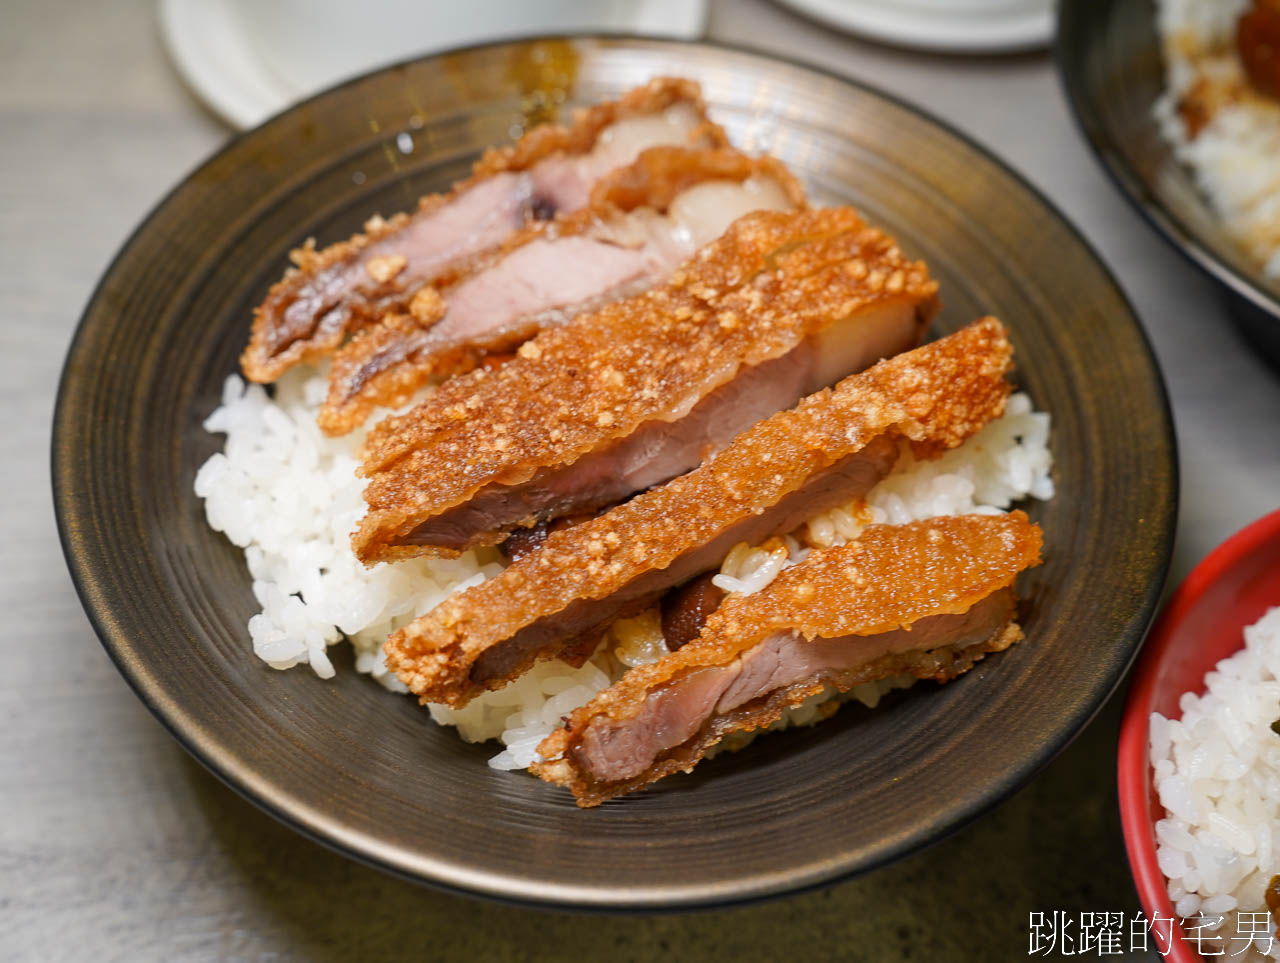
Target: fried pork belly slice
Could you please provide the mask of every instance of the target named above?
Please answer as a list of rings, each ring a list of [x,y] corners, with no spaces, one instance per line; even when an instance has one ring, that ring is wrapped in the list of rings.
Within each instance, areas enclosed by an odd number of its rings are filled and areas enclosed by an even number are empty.
[[[757,212],[738,219],[720,239],[704,247],[663,285],[543,331],[496,371],[480,369],[445,382],[414,410],[382,421],[369,433],[361,473],[370,479],[365,495],[369,510],[352,539],[356,553],[365,563],[424,555],[454,555],[468,547],[500,543],[511,530],[616,503],[692,469],[744,429],[816,390],[916,343],[936,307],[936,286],[921,263],[906,260],[892,239],[865,224],[848,208],[787,213]]]
[[[553,732],[538,748],[542,761],[530,768],[543,779],[570,788],[581,806],[591,806],[681,770],[689,771],[709,748],[731,733],[761,728],[828,686],[840,691],[900,672],[944,682],[965,672],[988,652],[1002,651],[1023,636],[1015,621],[1014,579],[1019,572],[1040,562],[1041,532],[1021,511],[1005,515],[948,516],[901,526],[872,525],[853,543],[812,554],[756,594],[729,597],[709,619],[699,638],[658,662],[628,671],[617,683],[571,714],[566,727]]]
[[[459,706],[488,689],[499,688],[537,662],[590,643],[610,622],[648,607],[667,590],[718,566],[734,544],[743,541],[753,544],[794,529],[812,515],[863,495],[893,468],[903,438],[924,458],[956,446],[1004,410],[1011,349],[1000,322],[988,317],[952,335],[880,363],[750,428],[696,470],[640,495],[602,515],[547,534],[540,547],[518,559],[496,577],[453,596],[391,636],[385,644],[387,663],[422,701]]]
[[[368,221],[362,233],[317,252],[312,242],[290,254],[295,266],[273,287],[255,315],[250,342],[240,361],[249,380],[271,382],[293,365],[328,354],[350,334],[400,304],[420,286],[462,268],[527,223],[586,206],[593,185],[608,172],[632,162],[645,149],[660,145],[720,146],[727,142],[722,130],[708,121],[698,85],[683,79],[659,78],[619,99],[580,112],[569,126],[546,125],[535,128],[510,147],[486,151],[469,176],[447,193],[423,197],[416,211]]]
[[[317,421],[328,434],[342,434],[359,426],[376,406],[400,407],[434,375],[449,375],[471,369],[483,359],[512,350],[545,327],[642,291],[668,277],[688,256],[723,233],[737,217],[756,210],[790,210],[804,207],[803,189],[777,160],[750,157],[729,148],[698,150],[681,147],[658,147],[644,151],[632,165],[614,171],[597,184],[587,208],[518,233],[499,256],[450,285],[418,292],[405,312],[394,312],[337,351],[330,373],[330,393]]]

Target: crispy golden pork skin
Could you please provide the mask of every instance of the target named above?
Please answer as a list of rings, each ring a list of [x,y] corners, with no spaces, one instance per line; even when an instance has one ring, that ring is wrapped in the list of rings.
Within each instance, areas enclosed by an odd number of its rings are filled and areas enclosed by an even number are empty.
[[[411,412],[386,419],[370,432],[361,473],[371,479],[365,493],[369,509],[352,539],[356,553],[366,563],[425,555],[454,555],[468,547],[500,543],[512,529],[613,504],[691,469],[745,428],[887,355],[913,347],[936,308],[936,287],[922,263],[907,261],[891,238],[868,226],[850,209],[836,208],[792,213],[760,212],[745,216],[678,270],[666,284],[542,332],[497,370],[480,369],[446,382]]]
[[[923,457],[954,447],[1004,410],[1011,350],[1000,322],[988,317],[948,337],[887,360],[750,428],[696,470],[640,495],[598,517],[549,534],[540,548],[514,562],[497,577],[451,597],[386,641],[387,663],[422,701],[462,705],[487,689],[499,688],[541,659],[557,656],[619,617],[647,606],[668,589],[716,566],[738,540],[753,543],[798,527],[807,517],[862,495],[892,467],[900,439],[908,439]]]
[[[405,311],[395,311],[357,335],[336,352],[330,372],[330,392],[317,420],[328,434],[343,434],[361,425],[376,406],[399,407],[433,376],[458,374],[511,351],[547,325],[562,324],[581,313],[644,290],[666,278],[698,248],[719,236],[738,216],[758,209],[785,210],[805,207],[803,188],[778,161],[770,157],[752,158],[731,148],[655,147],[642,152],[633,164],[611,172],[595,185],[589,205],[569,215],[536,223],[510,237],[499,253],[453,281],[419,290]]]
[[[530,768],[543,779],[570,788],[581,806],[591,806],[679,771],[689,771],[710,748],[731,733],[757,729],[775,722],[784,711],[831,686],[838,691],[901,672],[944,682],[964,672],[987,653],[1003,650],[1023,636],[1015,622],[1014,579],[1019,572],[1040,562],[1041,532],[1021,511],[1002,516],[974,515],[943,517],[901,526],[873,525],[851,544],[813,553],[755,594],[730,597],[711,615],[699,638],[659,662],[629,670],[618,682],[572,713],[565,728],[553,732],[538,748],[543,761]]]
[[[486,151],[469,176],[449,192],[422,198],[416,211],[368,221],[363,232],[317,252],[312,241],[289,255],[294,264],[256,311],[249,344],[241,357],[242,370],[251,381],[272,382],[291,366],[329,354],[350,334],[406,301],[421,285],[466,267],[524,225],[585,206],[595,181],[609,171],[632,162],[641,150],[661,144],[715,147],[728,143],[722,130],[708,121],[698,85],[684,79],[658,78],[617,100],[581,111],[569,126],[545,125],[532,129],[512,146]]]

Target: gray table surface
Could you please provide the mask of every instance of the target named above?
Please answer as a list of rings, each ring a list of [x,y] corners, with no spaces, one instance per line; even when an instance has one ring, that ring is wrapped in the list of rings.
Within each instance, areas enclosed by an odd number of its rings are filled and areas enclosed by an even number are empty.
[[[1009,959],[1026,957],[1029,911],[1136,910],[1115,813],[1113,763],[1119,704],[1115,699],[1074,745],[1018,795],[952,839],[876,873],[826,890],[758,906],[698,915],[609,919],[513,909],[440,894],[386,877],[296,836],[233,794],[186,756],[127,689],[96,641],[69,582],[55,533],[47,469],[50,415],[62,354],[94,282],[129,231],[169,187],[230,133],[185,90],[163,54],[149,0],[92,5],[62,0],[7,0],[0,15],[0,388],[7,478],[0,560],[2,610],[10,613],[0,699],[0,958],[33,960],[386,959],[421,956],[491,960],[727,958]],[[894,51],[853,40],[759,0],[720,0],[712,6],[711,37],[774,50],[865,79],[943,116],[1003,157],[1051,197],[1100,249],[1144,318],[1168,381],[1177,420],[1184,480],[1174,579],[1231,532],[1280,504],[1280,381],[1237,338],[1215,289],[1150,231],[1103,177],[1076,133],[1047,55],[962,60]]]

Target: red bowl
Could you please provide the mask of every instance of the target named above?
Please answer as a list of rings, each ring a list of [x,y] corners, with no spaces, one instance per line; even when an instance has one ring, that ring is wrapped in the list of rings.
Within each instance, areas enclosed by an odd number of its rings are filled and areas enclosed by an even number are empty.
[[[1218,662],[1243,647],[1242,629],[1258,620],[1272,606],[1280,605],[1280,510],[1256,521],[1221,544],[1192,571],[1166,604],[1141,653],[1124,710],[1118,750],[1118,793],[1122,825],[1131,869],[1147,919],[1176,917],[1156,857],[1155,823],[1166,814],[1155,792],[1149,753],[1149,717],[1154,710],[1170,718],[1180,718],[1179,697],[1186,691],[1203,692],[1203,677]],[[1176,928],[1167,959],[1179,963],[1197,963],[1202,959]],[[1162,924],[1156,944],[1162,950],[1167,924]]]

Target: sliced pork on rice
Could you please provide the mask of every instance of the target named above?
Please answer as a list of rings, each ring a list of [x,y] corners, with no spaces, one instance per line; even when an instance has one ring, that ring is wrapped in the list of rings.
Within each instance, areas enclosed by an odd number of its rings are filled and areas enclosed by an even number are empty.
[[[353,539],[357,555],[367,563],[426,555],[452,555],[470,547],[500,543],[515,529],[608,506],[692,469],[743,430],[823,386],[916,344],[936,308],[936,287],[922,263],[907,261],[891,238],[868,226],[849,208],[794,212],[758,212],[745,216],[678,270],[668,283],[547,330],[523,345],[514,360],[492,371],[480,369],[447,381],[410,412],[382,421],[368,436],[362,473],[371,480],[365,494],[369,509]]]
[[[756,210],[783,210],[804,208],[804,190],[782,165],[771,158],[750,158],[730,148],[698,150],[684,147],[662,147],[645,150],[633,164],[613,171],[594,186],[590,204],[570,215],[532,225],[507,240],[499,254],[451,283],[420,289],[403,312],[392,312],[337,351],[331,371],[329,397],[320,415],[321,428],[334,435],[358,426],[376,406],[396,407],[408,401],[432,376],[457,374],[519,346],[547,325],[558,324],[620,298],[637,294],[663,280],[699,248],[719,237],[736,218]]]
[[[709,749],[730,734],[762,728],[828,687],[839,691],[901,673],[943,681],[955,678],[988,653],[1003,650],[1021,638],[1012,586],[1018,572],[1039,563],[1041,532],[1020,511],[1001,516],[973,515],[947,517],[900,526],[873,526],[844,546],[814,552],[757,593],[729,598],[710,618],[699,637],[670,656],[632,670],[569,717],[566,726],[553,732],[538,749],[542,759],[531,767],[541,778],[570,788],[581,806],[592,806],[678,771],[689,771]]]
[[[999,512],[1014,498],[1051,496],[1046,418],[1023,396],[1008,397],[1009,341],[993,318],[912,353],[937,308],[937,286],[926,269],[848,208],[807,210],[801,188],[775,160],[742,156],[708,118],[695,83],[665,78],[578,115],[569,127],[540,126],[508,148],[490,151],[454,189],[319,252],[310,241],[258,310],[241,366],[252,381],[279,381],[270,393],[232,377],[207,427],[229,437],[195,479],[211,523],[243,548],[262,610],[248,626],[256,654],[278,669],[305,662],[325,678],[335,673],[325,649],[345,635],[356,649],[356,667],[394,690],[410,689],[467,741],[499,737],[507,747],[490,766],[535,769],[590,805],[694,763],[709,749],[763,726],[808,723],[830,713],[826,693],[849,688],[866,703],[915,676],[948,679],[1017,638],[1010,584],[1019,567],[1034,563],[1040,535],[1021,515],[893,528],[880,524],[966,511]],[[401,406],[444,377],[417,405],[367,428],[379,406]],[[330,371],[309,367],[337,352]]]
[[[884,361],[755,425],[694,470],[590,520],[550,533],[538,549],[514,562],[497,577],[454,596],[387,639],[387,663],[422,701],[461,706],[486,690],[501,687],[540,660],[575,652],[590,654],[606,625],[650,606],[668,590],[717,567],[736,543],[754,543],[795,530],[812,516],[861,497],[890,472],[899,454],[899,440],[910,440],[917,455],[927,457],[955,447],[1001,413],[1007,397],[1011,349],[1000,322],[988,317],[944,339]]]
[[[447,193],[422,198],[416,211],[369,221],[363,233],[319,251],[310,243],[290,255],[295,264],[256,311],[251,340],[240,361],[248,379],[272,382],[294,364],[323,357],[337,348],[348,334],[378,320],[384,312],[402,305],[420,286],[463,268],[479,256],[498,247],[510,233],[529,223],[585,207],[594,184],[608,172],[632,162],[643,150],[660,145],[714,147],[728,143],[722,131],[708,120],[698,86],[687,80],[661,78],[630,92],[618,101],[597,105],[580,113],[569,127],[547,125],[534,128],[509,148],[488,150],[469,176]]]
[[[500,574],[500,563],[472,552],[453,559],[425,558],[392,565],[362,566],[351,553],[349,535],[364,509],[355,453],[363,431],[339,438],[325,436],[315,424],[316,411],[325,396],[325,375],[302,366],[287,373],[272,395],[229,375],[221,404],[205,424],[208,431],[227,433],[224,449],[211,456],[194,481],[210,525],[243,549],[260,608],[249,621],[246,634],[257,657],[277,670],[302,665],[326,678],[341,670],[344,660],[329,661],[330,646],[351,644],[355,670],[398,692],[406,688],[386,666],[383,644],[390,633],[431,610],[449,594]],[[862,504],[845,505],[809,519],[798,536],[802,543],[824,548],[855,537],[866,523],[902,523],[940,515],[1007,510],[1015,501],[1052,498],[1050,416],[1035,410],[1026,394],[1013,394],[1004,413],[963,444],[935,459],[916,461],[909,451],[901,453],[891,474],[872,489]],[[623,670],[668,654],[658,617],[651,611],[610,626],[603,645],[578,669],[554,658],[540,662],[510,685],[478,697],[459,710],[432,703],[429,715],[468,742],[491,740],[490,767],[522,770],[535,760],[537,747],[565,715],[619,678]],[[756,591],[776,573],[775,555],[740,544],[729,553],[716,577],[730,592]],[[820,698],[788,712],[772,728],[817,722],[835,705]],[[849,697],[872,706],[883,690],[910,680],[898,676],[850,689]],[[749,734],[728,739],[720,748],[747,738]]]

